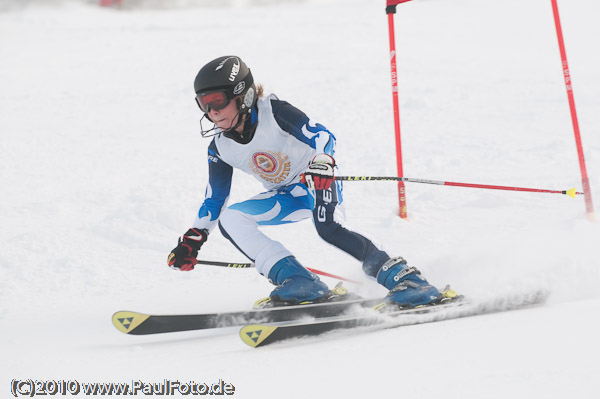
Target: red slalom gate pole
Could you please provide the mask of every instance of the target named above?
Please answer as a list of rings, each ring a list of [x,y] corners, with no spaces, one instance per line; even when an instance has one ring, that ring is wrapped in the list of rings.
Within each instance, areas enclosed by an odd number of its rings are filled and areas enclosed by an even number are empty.
[[[580,168],[586,209],[589,218],[594,220],[594,211],[589,180],[587,173],[579,127],[574,98],[572,86],[572,81],[569,70],[566,52],[558,8],[557,0],[551,0],[560,52],[564,77],[574,132]]]
[[[396,6],[400,4],[411,0],[387,0],[386,13],[388,16],[390,51],[391,77],[393,105],[395,135],[397,159],[397,168],[398,176],[403,176],[403,170],[401,138],[400,124],[397,75],[395,39],[394,20],[394,15],[396,11]],[[403,181],[398,181],[399,207],[399,216],[403,219],[408,219],[407,210],[405,185]]]

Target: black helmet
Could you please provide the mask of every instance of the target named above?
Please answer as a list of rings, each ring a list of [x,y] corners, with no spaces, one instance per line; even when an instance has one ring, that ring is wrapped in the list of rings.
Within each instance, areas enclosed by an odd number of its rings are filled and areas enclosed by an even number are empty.
[[[242,114],[251,112],[251,110],[256,103],[256,91],[253,78],[250,70],[244,62],[237,56],[222,56],[210,62],[200,69],[196,77],[194,83],[194,87],[196,95],[196,101],[202,110],[207,113],[211,105],[203,103],[203,96],[207,93],[212,93],[222,91],[226,97],[226,102],[220,105],[225,106],[235,97],[242,96],[242,101],[239,107],[239,112]]]

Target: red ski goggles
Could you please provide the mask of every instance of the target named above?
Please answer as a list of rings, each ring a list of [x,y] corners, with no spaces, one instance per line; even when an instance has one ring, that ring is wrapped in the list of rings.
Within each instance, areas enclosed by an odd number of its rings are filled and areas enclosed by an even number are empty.
[[[230,103],[230,99],[227,94],[226,90],[214,90],[200,93],[196,96],[196,100],[199,106],[203,112],[207,113],[211,110],[220,110],[226,107]]]

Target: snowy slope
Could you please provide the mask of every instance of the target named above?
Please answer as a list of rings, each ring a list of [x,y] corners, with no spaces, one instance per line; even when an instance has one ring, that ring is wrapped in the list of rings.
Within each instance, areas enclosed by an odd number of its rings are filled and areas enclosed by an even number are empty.
[[[193,100],[192,80],[200,66],[222,54],[238,54],[251,66],[255,79],[332,130],[339,142],[337,159],[345,175],[394,175],[395,159],[389,75],[387,29],[383,1],[314,0],[278,3],[265,1],[227,2],[227,6],[199,7],[104,9],[70,0],[53,7],[35,2],[0,13],[0,184],[1,188],[0,271],[1,395],[9,396],[9,380],[29,378],[111,382],[179,380],[231,382],[239,398],[320,397],[503,398],[562,397],[596,398],[600,393],[597,362],[600,297],[599,225],[585,219],[583,198],[407,184],[409,222],[398,219],[396,185],[382,182],[347,182],[345,197],[349,226],[372,237],[392,253],[403,255],[437,285],[449,284],[474,299],[544,288],[552,292],[549,303],[540,308],[366,334],[287,343],[253,351],[238,339],[236,329],[133,338],[117,332],[109,321],[113,311],[126,309],[157,313],[207,312],[243,309],[270,292],[271,285],[254,271],[204,267],[190,273],[176,273],[164,263],[178,236],[188,228],[201,201],[206,181],[206,141],[198,133],[199,112]],[[405,176],[417,178],[555,189],[582,188],[549,0],[419,0],[399,6],[396,23]],[[600,54],[594,47],[600,32],[597,20],[600,7],[594,0],[560,0],[560,7],[595,208],[600,207]],[[357,262],[320,241],[310,220],[295,225],[265,230],[292,250],[304,264],[366,282],[353,290],[369,297],[384,294],[383,289],[364,278]],[[217,231],[200,253],[205,260],[246,261]],[[237,172],[232,203],[262,191],[260,184]]]

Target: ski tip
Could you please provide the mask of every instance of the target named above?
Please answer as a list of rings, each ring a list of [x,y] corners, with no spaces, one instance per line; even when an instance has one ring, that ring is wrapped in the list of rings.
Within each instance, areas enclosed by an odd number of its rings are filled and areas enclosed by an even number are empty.
[[[262,345],[263,343],[278,327],[274,326],[255,324],[257,325],[248,325],[241,328],[240,332],[240,336],[243,342],[252,347],[257,347]]]
[[[147,319],[151,316],[135,312],[125,311],[120,311],[115,313],[112,317],[112,321],[115,327],[120,331],[126,334],[130,334],[136,328]]]
[[[576,194],[576,190],[575,188],[571,188],[573,189],[566,190],[565,194],[571,197],[571,198],[575,198]]]

